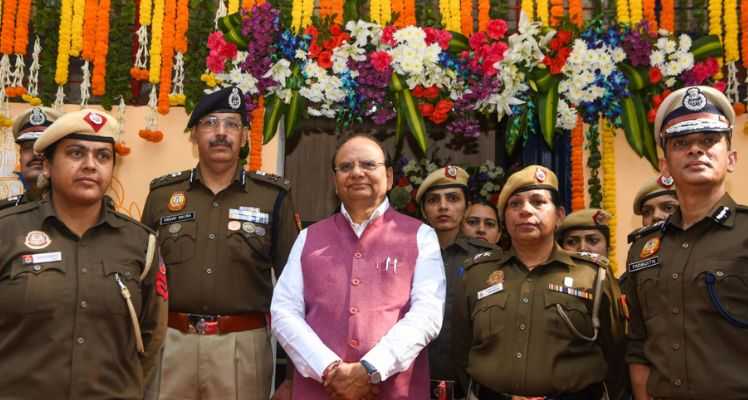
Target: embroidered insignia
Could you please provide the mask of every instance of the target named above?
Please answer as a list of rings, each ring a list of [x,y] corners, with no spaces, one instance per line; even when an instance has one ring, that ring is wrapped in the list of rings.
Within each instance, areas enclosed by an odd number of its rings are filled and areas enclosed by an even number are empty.
[[[490,255],[492,253],[489,251],[485,252],[476,254],[473,258],[473,261],[476,262],[482,257]]]
[[[49,236],[45,232],[41,231],[30,231],[26,236],[25,241],[25,245],[31,249],[37,250],[45,248],[51,244],[51,240]]]
[[[504,275],[503,271],[498,270],[500,271],[495,271],[491,273],[486,281],[487,285],[493,285],[501,283],[503,283],[504,279]]]
[[[235,110],[239,109],[239,108],[241,104],[241,99],[238,88],[233,88],[232,92],[229,97],[228,101],[231,108]]]
[[[691,111],[700,111],[706,107],[707,103],[706,97],[699,88],[694,87],[687,89],[687,92],[683,99],[682,104],[685,108]]]
[[[32,125],[37,126],[44,124],[46,121],[46,117],[40,108],[36,107],[31,110],[32,111],[31,115],[29,119],[29,123]]]
[[[228,222],[227,229],[230,231],[238,231],[240,228],[241,230],[241,223],[238,221],[233,220]]]
[[[658,179],[658,184],[663,187],[667,188],[671,188],[672,187],[674,183],[674,179],[670,176],[660,176]]]
[[[565,277],[564,278],[564,286],[567,287],[573,287],[573,284],[574,280],[572,277],[568,276],[567,276]]]
[[[642,270],[654,267],[659,265],[659,258],[660,257],[656,256],[651,258],[630,263],[628,266],[628,271],[633,273]]]
[[[458,178],[457,177],[457,168],[454,166],[448,166],[446,167],[445,168],[445,173],[446,177],[454,179]]]
[[[647,241],[644,245],[640,252],[640,258],[645,258],[649,257],[654,254],[657,253],[660,247],[660,238],[655,237]]]
[[[167,208],[173,212],[182,210],[186,205],[186,193],[180,191],[172,193]]]
[[[581,288],[568,287],[556,284],[550,283],[548,287],[549,290],[556,292],[568,294],[577,297],[589,300],[593,300],[593,295],[591,291],[587,289]]]
[[[541,168],[537,168],[535,172],[535,178],[539,183],[543,183],[546,179],[546,175],[545,171]]]
[[[106,122],[105,118],[101,114],[94,112],[90,112],[84,117],[84,121],[88,123],[94,131],[94,132],[98,132],[103,126]]]
[[[723,206],[722,206],[718,208],[714,214],[713,218],[716,222],[721,224],[725,222],[729,217],[731,215],[731,211],[729,207]]]
[[[168,300],[168,289],[166,271],[166,267],[161,257],[159,255],[159,266],[156,277],[156,283],[155,288],[157,295],[161,297],[165,300]]]

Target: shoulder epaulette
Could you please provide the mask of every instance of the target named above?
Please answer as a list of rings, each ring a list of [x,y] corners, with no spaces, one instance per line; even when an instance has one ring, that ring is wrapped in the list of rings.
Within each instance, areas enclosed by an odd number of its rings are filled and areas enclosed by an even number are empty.
[[[474,246],[484,249],[491,250],[499,248],[494,244],[489,243],[482,239],[474,238],[467,238],[467,242]]]
[[[632,243],[642,237],[650,234],[659,230],[662,230],[664,225],[667,221],[659,221],[651,225],[645,226],[635,230],[628,235],[627,239],[628,243]]]
[[[156,188],[184,181],[190,178],[191,170],[186,170],[179,172],[173,172],[169,174],[153,179],[150,184],[150,190],[156,189]]]
[[[5,217],[11,215],[19,214],[33,210],[39,207],[40,201],[32,201],[34,202],[22,203],[16,206],[5,208],[7,209],[0,210],[0,217]]]
[[[19,195],[15,196],[11,196],[4,199],[0,200],[0,210],[6,209],[12,207],[19,205],[23,197],[23,195]]]
[[[252,172],[248,172],[247,176],[254,180],[271,184],[275,186],[279,187],[284,190],[289,190],[291,186],[291,181],[280,176],[262,171],[254,171]]]
[[[748,212],[748,205],[737,204],[735,208],[737,212]]]
[[[135,219],[123,213],[117,212],[119,211],[112,210],[111,213],[118,218],[126,221],[127,222],[132,223],[142,228],[149,234],[156,234],[156,232],[152,229],[146,225]]]
[[[469,269],[475,265],[481,264],[486,262],[501,261],[505,260],[506,257],[503,251],[499,249],[495,249],[476,254],[472,257],[467,258],[464,263],[465,270]]]
[[[596,253],[586,252],[570,252],[571,257],[575,259],[585,261],[596,265],[602,267],[607,267],[611,264],[607,257],[600,255]]]

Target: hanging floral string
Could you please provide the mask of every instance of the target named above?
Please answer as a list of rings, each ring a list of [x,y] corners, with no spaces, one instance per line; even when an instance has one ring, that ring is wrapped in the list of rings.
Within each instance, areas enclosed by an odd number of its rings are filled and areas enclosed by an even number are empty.
[[[546,26],[550,24],[549,13],[549,0],[537,0],[537,15],[542,24]]]
[[[473,13],[473,7],[472,0],[463,0],[461,8],[461,31],[464,35],[469,37],[473,32],[473,24],[474,20]]]
[[[313,11],[313,0],[293,0],[292,5],[292,20],[291,18],[292,30],[295,32],[299,32],[310,24]],[[380,0],[373,0],[371,3],[382,1]],[[377,15],[379,15],[378,7],[377,9]],[[372,22],[374,17],[372,14]]]
[[[740,54],[738,42],[739,33],[738,29],[737,0],[725,0],[724,5],[724,24],[725,34],[723,43],[725,48],[725,60],[727,64],[727,87],[725,93],[730,100],[734,103],[739,102],[739,82],[737,76],[737,63],[740,58]]]
[[[115,144],[115,152],[120,156],[126,156],[130,154],[131,150],[122,139],[124,137],[125,115],[126,107],[124,99],[121,95],[118,105],[116,107],[116,118],[119,124],[118,139]]]
[[[630,12],[630,24],[633,25],[639,24],[643,18],[643,11],[642,0],[629,0]]]
[[[382,25],[383,24],[382,5],[383,0],[369,0],[369,8],[370,18],[372,22]]]
[[[708,8],[709,16],[709,34],[719,37],[724,46],[723,30],[722,27],[723,7],[722,0],[709,0]],[[715,79],[720,80],[722,77],[721,70],[724,60],[720,57],[718,60],[720,68],[720,72],[715,75]]]
[[[446,30],[453,31],[461,31],[460,0],[439,0],[439,8],[442,24]]]
[[[655,7],[655,0],[643,0],[643,12],[644,18],[647,22],[647,28],[650,33],[656,33],[658,29],[657,24],[657,19]]]
[[[478,0],[478,31],[486,31],[490,17],[490,0]]]
[[[748,70],[748,0],[741,0],[740,11],[740,26],[743,28],[741,32],[741,47],[742,63],[744,68]],[[746,77],[748,80],[748,73]]]
[[[550,0],[550,26],[557,27],[560,23],[564,15],[564,0]],[[575,17],[572,13],[572,7],[574,0],[570,0],[569,5],[569,16],[571,21],[575,24]]]
[[[145,129],[141,129],[139,132],[139,136],[147,141],[156,143],[162,141],[164,136],[162,132],[157,129],[157,113],[155,112],[157,105],[157,92],[155,84],[151,89],[149,96],[148,106],[150,109],[145,118],[146,120]]]
[[[151,23],[151,38],[150,59],[149,82],[154,85],[159,83],[160,77],[162,57],[162,39],[164,19],[165,4],[165,0],[154,0],[152,20]]]
[[[95,96],[103,96],[106,91],[106,66],[109,44],[109,36],[110,16],[111,0],[100,0],[99,5],[99,9],[97,14],[96,31],[96,38],[95,51],[93,65],[93,73],[91,79],[92,85],[92,94]]]
[[[140,0],[138,14],[139,16],[138,21],[137,38],[138,42],[136,55],[134,65],[130,70],[130,74],[133,79],[144,81],[149,78],[148,64],[149,60],[149,51],[148,28],[151,24],[152,20],[152,0]]]
[[[530,21],[534,20],[536,18],[534,4],[533,0],[521,0],[521,11],[527,16]]]
[[[29,31],[28,30],[29,21],[31,10],[31,0],[18,0],[17,5],[17,12],[15,22],[13,49],[15,56],[15,64],[12,73],[10,84],[11,88],[6,90],[6,95],[8,90],[11,90],[9,97],[23,96],[27,92],[23,85],[24,71],[25,67],[24,56],[27,52]]]
[[[176,23],[176,28],[174,49],[176,52],[174,67],[173,89],[169,96],[169,104],[173,106],[184,105],[186,101],[186,97],[184,93],[184,80],[185,76],[184,67],[184,54],[186,53],[188,45],[187,38],[187,33],[189,22],[189,0],[177,0]]]
[[[602,166],[603,170],[603,207],[611,216],[608,224],[609,226],[610,240],[608,248],[608,257],[610,261],[613,272],[617,272],[616,248],[617,217],[616,194],[616,177],[614,132],[608,121],[604,119],[601,122],[601,127],[600,131],[601,135],[603,156]]]
[[[675,32],[675,0],[661,0],[660,23],[660,28],[671,32]]]
[[[599,175],[599,171],[601,164],[600,141],[600,135],[597,122],[593,122],[587,130],[586,141],[585,147],[588,150],[587,165],[589,172],[589,177],[587,181],[589,198],[589,207],[594,208],[601,208],[602,196],[601,189],[602,189]]]
[[[32,63],[29,69],[27,88],[28,88],[28,92],[22,96],[23,100],[30,104],[32,106],[37,106],[42,104],[40,97],[39,99],[38,82],[38,78],[40,67],[40,61],[39,59],[42,48],[41,47],[39,35],[36,35],[32,52]]]
[[[401,18],[403,21],[404,26],[416,25],[416,7],[415,0],[402,0],[404,5],[403,10],[404,10]]]
[[[64,101],[64,91],[63,87],[67,82],[68,79],[69,55],[71,32],[73,0],[62,0],[61,6],[59,30],[58,49],[55,76],[55,81],[58,87],[54,105],[56,109],[61,109]]]
[[[251,171],[256,171],[262,169],[262,155],[264,112],[264,99],[261,95],[258,100],[257,107],[252,111],[251,116],[250,141],[250,148],[248,168]]]
[[[571,200],[572,211],[576,211],[585,208],[585,196],[584,191],[585,187],[584,180],[584,163],[583,159],[584,139],[584,124],[581,117],[577,117],[577,121],[576,126],[572,129],[571,134],[571,183],[572,187]]]
[[[616,0],[617,12],[617,19],[619,23],[624,24],[629,24],[631,21],[631,13],[629,8],[629,4],[628,0]]]
[[[164,115],[168,113],[170,104],[169,100],[169,96],[171,89],[172,69],[174,56],[177,0],[165,0],[165,12],[163,25],[162,44],[162,63],[159,87],[158,106],[158,112]]]
[[[78,57],[83,47],[84,16],[85,15],[87,0],[73,0],[73,13],[71,37],[70,55],[74,57]]]
[[[232,14],[238,12],[239,8],[239,0],[228,0],[228,5],[227,10],[228,14]]]

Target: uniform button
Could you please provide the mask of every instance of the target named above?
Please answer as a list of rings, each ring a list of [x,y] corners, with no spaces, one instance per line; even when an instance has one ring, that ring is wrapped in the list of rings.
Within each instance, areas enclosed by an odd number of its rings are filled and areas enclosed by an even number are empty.
[[[207,274],[211,274],[213,273],[213,269],[211,268],[207,268],[206,271]]]
[[[673,307],[672,309],[672,313],[677,315],[678,314],[680,313],[680,309],[677,307]]]
[[[33,270],[38,272],[39,271],[41,270],[41,266],[39,265],[34,265],[33,268]]]
[[[720,277],[724,276],[724,272],[722,271],[716,271],[716,276]]]
[[[351,339],[349,343],[351,347],[353,347],[355,348],[359,346],[359,341],[355,339]]]
[[[677,386],[681,386],[682,384],[682,383],[681,379],[675,379],[673,382],[674,385]]]
[[[362,256],[363,255],[359,252],[356,252],[353,254],[354,258],[361,258]]]
[[[683,248],[687,248],[689,247],[689,243],[687,242],[683,242],[682,245]]]
[[[212,204],[213,207],[215,208],[219,207],[219,203],[214,201]]]
[[[519,353],[516,353],[515,357],[518,359],[521,359],[523,356],[521,352],[517,352]]]
[[[84,300],[80,302],[81,309],[82,308],[87,308],[87,301]]]
[[[522,297],[522,302],[525,303],[529,303],[529,298],[525,297],[523,299]]]
[[[676,351],[680,349],[680,347],[679,343],[673,343],[672,345],[672,349]]]
[[[215,239],[216,235],[212,233],[211,232],[208,236],[211,240]]]
[[[82,273],[87,273],[88,271],[89,270],[85,267],[82,267],[81,270]]]
[[[358,286],[360,284],[360,280],[356,278],[353,278],[351,282],[353,286]]]
[[[526,329],[526,325],[523,323],[522,322],[519,326],[519,328],[522,332],[523,331]]]
[[[675,280],[677,280],[679,278],[679,274],[677,273],[673,273],[672,275],[672,279]]]
[[[82,337],[78,337],[76,340],[78,344],[82,344],[81,345],[85,343],[85,339]]]
[[[360,310],[356,307],[351,307],[350,309],[350,313],[353,314],[357,314],[359,311]]]

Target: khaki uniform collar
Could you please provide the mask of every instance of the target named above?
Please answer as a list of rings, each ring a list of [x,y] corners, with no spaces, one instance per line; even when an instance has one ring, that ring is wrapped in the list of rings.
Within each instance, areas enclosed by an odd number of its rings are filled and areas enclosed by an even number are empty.
[[[735,223],[736,208],[737,204],[731,196],[727,192],[703,219],[710,219],[717,224],[727,228],[732,228]],[[682,229],[683,223],[681,211],[679,209],[668,219],[667,224]]]
[[[246,192],[246,172],[240,163],[235,170],[233,181],[235,183],[239,183],[241,188]],[[195,182],[201,182],[202,178],[200,173],[199,164],[191,170],[189,181],[191,189]]]
[[[550,256],[547,260],[539,265],[537,266],[544,266],[549,265],[555,262],[558,262],[566,266],[572,265],[575,263],[572,259],[568,252],[562,249],[558,243],[554,243],[554,247]],[[515,251],[513,247],[504,253],[504,257],[501,261],[502,264],[508,261],[513,258],[521,263],[520,259],[517,256]]]
[[[93,226],[98,226],[104,224],[106,224],[114,228],[118,229],[126,225],[125,221],[115,215],[114,204],[113,200],[109,196],[105,196],[102,200],[102,211],[98,222]],[[53,205],[52,197],[51,194],[48,198],[41,200],[39,208],[42,217],[42,221],[45,222],[49,219],[53,218],[62,223],[62,222],[57,215]]]

